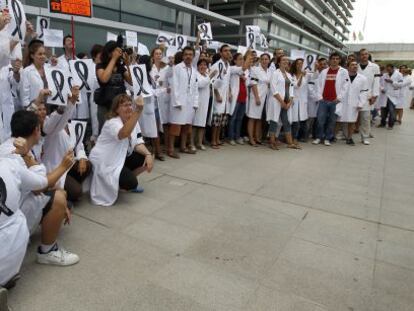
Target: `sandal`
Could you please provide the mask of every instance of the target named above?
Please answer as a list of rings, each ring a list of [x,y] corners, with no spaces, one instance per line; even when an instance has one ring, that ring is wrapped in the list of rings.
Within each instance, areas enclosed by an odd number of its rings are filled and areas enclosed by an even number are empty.
[[[276,143],[271,144],[273,143],[271,143],[269,146],[270,149],[275,150],[280,150]]]
[[[214,149],[220,149],[220,147],[219,146],[214,144],[214,146],[212,143],[211,148]]]
[[[254,147],[258,147],[259,146],[255,143],[257,142],[250,142],[249,140],[249,144]]]
[[[196,151],[186,148],[184,149],[180,149],[181,154],[182,153],[191,154],[196,154]]]
[[[155,156],[155,160],[156,159],[160,161],[165,161],[165,157],[159,154],[156,154]]]
[[[175,152],[167,152],[167,155],[172,158],[176,159],[180,159],[180,156]]]

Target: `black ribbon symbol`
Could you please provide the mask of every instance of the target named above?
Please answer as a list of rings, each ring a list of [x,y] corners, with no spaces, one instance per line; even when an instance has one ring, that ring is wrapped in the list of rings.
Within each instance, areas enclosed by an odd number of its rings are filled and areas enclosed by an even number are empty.
[[[22,13],[21,8],[19,4],[16,0],[12,0],[11,3],[13,13],[16,25],[16,26],[12,33],[12,36],[15,36],[17,33],[20,40],[23,40],[23,37],[21,29],[22,17]]]
[[[158,36],[158,43],[165,43],[165,42],[169,44],[170,42],[170,41],[167,37],[163,36]]]
[[[254,34],[253,32],[249,32],[248,34],[249,44],[249,48],[251,48],[252,50],[254,42],[255,38]]]
[[[48,29],[49,28],[48,24],[48,20],[44,18],[40,18],[39,23],[41,34],[40,32],[39,39],[43,38],[44,34],[44,29]]]
[[[314,61],[314,57],[311,53],[310,55],[307,55],[306,60],[306,65],[305,70],[310,69],[308,70],[312,71],[312,68],[311,67]]]
[[[177,39],[177,49],[180,50],[183,48],[184,41],[184,37],[182,36],[177,36],[176,41]]]
[[[63,73],[57,70],[53,70],[51,73],[51,76],[56,89],[56,94],[52,99],[52,100],[56,100],[59,96],[59,98],[62,104],[66,103],[62,93],[64,86],[65,81]],[[69,85],[71,84],[70,79],[71,81],[71,76],[68,80]]]
[[[83,89],[84,86],[89,92],[91,89],[87,81],[88,79],[89,72],[88,71],[88,67],[84,62],[80,61],[74,63],[74,67],[78,75],[78,76],[82,82],[82,84],[79,89]]]
[[[81,122],[77,122],[75,125],[74,129],[76,141],[75,140],[74,151],[76,154],[76,149],[80,142],[82,138],[84,131],[84,127],[82,123]]]
[[[263,48],[267,48],[268,47],[267,42],[267,40],[265,36],[263,34],[262,39],[262,44],[261,44]]]
[[[222,73],[224,68],[224,64],[220,62],[218,65],[219,69],[219,72],[218,79],[222,80]]]
[[[142,69],[138,66],[137,66],[133,68],[133,73],[136,79],[139,86],[139,90],[136,95],[139,96],[142,94],[149,95],[149,93],[144,89],[143,84],[144,77]]]
[[[211,39],[208,32],[208,26],[205,24],[200,24],[200,29],[202,33],[203,37],[201,38],[206,39]]]
[[[0,216],[2,212],[3,213],[7,216],[9,217],[13,215],[14,213],[13,211],[8,208],[6,204],[7,194],[7,190],[4,182],[2,178],[0,176]]]

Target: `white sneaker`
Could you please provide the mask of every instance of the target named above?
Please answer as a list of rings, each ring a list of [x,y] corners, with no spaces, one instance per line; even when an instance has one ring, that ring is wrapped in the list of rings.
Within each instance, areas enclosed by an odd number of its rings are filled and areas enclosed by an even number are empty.
[[[325,140],[324,143],[325,146],[331,146],[331,144],[329,140]]]
[[[319,138],[315,139],[312,143],[312,144],[317,145],[321,143],[321,140]]]
[[[245,144],[243,139],[241,138],[239,138],[236,142],[237,144],[244,145]]]
[[[244,142],[249,142],[249,138],[246,136],[244,137],[243,138]]]
[[[79,262],[80,259],[79,256],[66,250],[62,247],[58,247],[58,248],[59,249],[50,251],[49,253],[43,254],[38,251],[37,254],[37,262],[41,264],[55,265],[62,266],[68,266],[73,265]]]
[[[365,139],[361,142],[365,145],[370,145],[370,142],[366,139]]]
[[[235,146],[236,144],[237,143],[233,140],[230,140],[229,143],[230,145]]]

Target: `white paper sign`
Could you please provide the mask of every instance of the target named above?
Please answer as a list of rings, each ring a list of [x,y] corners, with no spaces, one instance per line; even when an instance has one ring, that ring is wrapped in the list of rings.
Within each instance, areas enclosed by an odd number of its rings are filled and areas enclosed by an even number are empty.
[[[142,56],[143,55],[150,55],[150,54],[149,50],[147,46],[139,42],[138,45],[138,50],[137,54]]]
[[[39,40],[43,40],[44,34],[44,29],[50,29],[50,18],[41,16],[37,16],[36,25],[36,32],[38,35],[38,37],[37,37]]]
[[[10,60],[15,60],[20,59],[18,60],[23,60],[22,49],[21,43],[19,42],[11,52],[10,55]]]
[[[200,32],[200,39],[203,40],[212,40],[213,38],[211,26],[211,23],[203,23],[198,25],[198,29]]]
[[[68,74],[57,67],[53,67],[45,66],[45,74],[48,84],[48,88],[51,92],[51,96],[48,96],[47,103],[57,105],[66,105],[70,91],[68,80]]]
[[[126,46],[130,47],[135,48],[138,46],[138,40],[137,33],[133,31],[127,31],[125,32],[126,36]]]
[[[170,46],[169,48],[168,46],[166,53],[166,57],[174,57],[175,55],[178,51],[177,47],[175,46]]]
[[[255,25],[246,25],[246,32],[252,32],[256,35],[254,36],[260,36],[261,32],[261,30],[259,26]]]
[[[88,92],[92,92],[95,79],[96,79],[95,69],[95,65],[91,59],[78,59],[74,60],[70,60],[69,63],[70,69],[72,76],[72,86],[79,86],[80,90],[83,90]]]
[[[247,50],[248,50],[246,46],[240,46],[239,44],[237,51],[237,53],[240,53],[244,56],[246,54]]]
[[[23,4],[18,0],[0,0],[1,4],[0,6],[2,10],[7,9],[9,12],[11,20],[7,28],[9,35],[14,39],[23,42],[26,34],[26,17]]]
[[[208,45],[208,48],[211,49],[215,49],[216,51],[220,48],[220,44],[221,45],[219,41],[210,41]]]
[[[109,32],[107,32],[107,42],[112,41],[117,41],[117,35],[113,33]]]
[[[75,147],[73,148],[76,154],[76,150],[80,143],[81,145],[82,143],[85,135],[87,124],[87,122],[85,121],[71,120],[68,124],[68,126],[71,144]]]
[[[256,34],[253,32],[246,32],[246,46],[250,49],[256,49]]]
[[[178,51],[180,51],[185,47],[187,46],[187,36],[179,34],[178,33],[175,37],[175,46],[176,46]]]
[[[315,68],[315,66],[317,59],[317,55],[315,54],[306,54],[304,58],[303,69],[304,71],[313,72]]]
[[[44,29],[43,31],[44,37],[43,35],[44,46],[49,47],[55,47],[59,48],[63,47],[63,30],[55,29]]]
[[[152,95],[153,95],[153,90],[148,80],[148,78],[146,68],[144,64],[140,64],[142,65],[132,65],[130,66],[130,70],[133,82],[134,97],[137,96],[148,97]]]
[[[264,34],[260,34],[260,47],[264,49],[268,49],[269,48],[266,36]]]
[[[295,60],[300,58],[304,59],[305,55],[305,51],[303,50],[292,49],[290,55],[290,59],[294,61]]]
[[[173,43],[175,39],[174,37],[166,33],[162,32],[160,32],[156,40],[156,44],[160,45],[163,44],[166,46],[174,45],[173,44]]]

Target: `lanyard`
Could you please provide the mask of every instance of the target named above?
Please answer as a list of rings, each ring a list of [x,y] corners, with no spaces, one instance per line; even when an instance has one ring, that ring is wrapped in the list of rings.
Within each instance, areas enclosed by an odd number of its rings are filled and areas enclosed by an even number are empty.
[[[186,67],[186,71],[188,78],[188,89],[190,89],[191,80],[192,76],[192,67],[188,68],[190,67]]]

